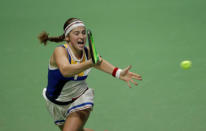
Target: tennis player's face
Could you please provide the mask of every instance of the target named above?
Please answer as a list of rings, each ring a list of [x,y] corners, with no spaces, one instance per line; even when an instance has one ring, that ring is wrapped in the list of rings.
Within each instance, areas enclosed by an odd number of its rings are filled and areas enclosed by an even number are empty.
[[[82,51],[84,49],[86,42],[86,31],[85,27],[81,26],[79,27],[78,27],[72,30],[69,35],[69,38],[72,45],[77,51]]]

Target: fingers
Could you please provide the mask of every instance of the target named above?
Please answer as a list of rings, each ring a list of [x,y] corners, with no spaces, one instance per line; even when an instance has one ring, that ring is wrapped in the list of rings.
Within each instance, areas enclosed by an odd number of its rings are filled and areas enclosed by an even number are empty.
[[[128,87],[131,88],[132,88],[130,82],[131,82],[135,85],[137,86],[139,84],[131,79],[130,81],[127,81]]]
[[[125,82],[127,82],[129,88],[131,88],[132,87],[130,83],[130,82],[136,86],[139,84],[132,79],[126,79]]]
[[[123,81],[127,82],[129,88],[131,88],[131,83],[137,86],[139,84],[132,79],[138,80],[142,80],[142,79],[141,75],[128,71],[130,70],[132,66],[130,64],[129,66],[122,70],[121,74],[120,75],[120,79],[125,80]]]
[[[139,75],[132,72],[131,73],[132,78],[136,79],[137,80],[142,80],[142,77]]]
[[[126,71],[129,71],[130,70],[132,66],[130,64],[126,69]]]
[[[99,54],[99,59],[96,64],[96,65],[100,65],[101,64],[103,60]]]
[[[129,81],[127,83],[129,87],[130,89],[131,87],[131,85]]]
[[[135,85],[136,85],[137,87],[138,83],[131,79],[130,81]]]
[[[127,74],[131,68],[132,66],[130,64],[129,66],[122,70],[121,75],[123,75],[123,76]]]
[[[126,76],[124,75],[130,74],[128,75],[133,76],[131,77],[137,80],[142,80],[142,77],[139,75],[132,72],[129,72],[129,70],[130,70],[132,66],[130,65],[124,69],[123,70],[121,73],[121,75]]]

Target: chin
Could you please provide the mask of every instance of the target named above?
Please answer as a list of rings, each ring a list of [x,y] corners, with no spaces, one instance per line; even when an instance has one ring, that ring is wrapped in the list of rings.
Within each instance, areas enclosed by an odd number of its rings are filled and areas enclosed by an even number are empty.
[[[77,47],[80,49],[78,50],[83,50],[85,46],[86,45],[84,45]]]

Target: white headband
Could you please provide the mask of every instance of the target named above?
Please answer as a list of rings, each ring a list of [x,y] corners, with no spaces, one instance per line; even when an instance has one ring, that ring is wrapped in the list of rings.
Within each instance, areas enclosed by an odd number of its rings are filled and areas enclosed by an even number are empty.
[[[73,22],[66,27],[65,30],[65,34],[64,32],[65,36],[66,37],[71,31],[72,30],[77,27],[81,26],[85,26],[83,22],[81,21],[75,21]]]

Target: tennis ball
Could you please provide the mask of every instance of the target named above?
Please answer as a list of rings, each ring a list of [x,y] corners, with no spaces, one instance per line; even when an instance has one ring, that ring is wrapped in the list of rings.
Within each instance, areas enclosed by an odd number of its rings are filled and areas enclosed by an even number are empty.
[[[185,60],[181,62],[180,66],[184,69],[188,69],[192,66],[192,62],[188,60]]]

